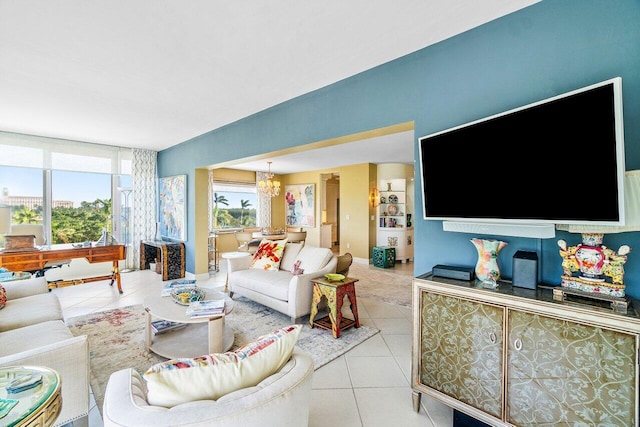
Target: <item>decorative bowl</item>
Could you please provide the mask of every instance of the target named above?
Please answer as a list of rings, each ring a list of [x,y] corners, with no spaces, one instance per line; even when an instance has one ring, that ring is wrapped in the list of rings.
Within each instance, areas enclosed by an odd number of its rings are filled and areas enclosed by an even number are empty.
[[[173,300],[177,303],[181,305],[186,305],[188,306],[191,302],[203,300],[205,296],[205,292],[201,289],[196,286],[185,286],[183,287],[178,287],[173,289],[170,294]]]
[[[333,273],[328,273],[330,274],[325,274],[326,279],[331,282],[336,281],[340,281],[345,279],[345,276],[341,274]]]

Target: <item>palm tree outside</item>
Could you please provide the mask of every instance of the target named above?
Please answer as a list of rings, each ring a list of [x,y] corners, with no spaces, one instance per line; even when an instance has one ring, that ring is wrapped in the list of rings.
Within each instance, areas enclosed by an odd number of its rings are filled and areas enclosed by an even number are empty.
[[[21,224],[34,224],[42,222],[42,218],[37,212],[26,206],[23,206],[18,209],[14,209],[13,217],[12,219],[14,223]]]
[[[227,206],[229,205],[228,199],[224,195],[220,195],[216,192],[214,195],[214,207],[213,216],[214,224],[214,228],[219,228],[222,222],[223,218],[219,218],[219,204]]]
[[[243,224],[244,224],[244,210],[252,206],[249,200],[243,200],[245,199],[241,200],[241,210],[240,223]]]

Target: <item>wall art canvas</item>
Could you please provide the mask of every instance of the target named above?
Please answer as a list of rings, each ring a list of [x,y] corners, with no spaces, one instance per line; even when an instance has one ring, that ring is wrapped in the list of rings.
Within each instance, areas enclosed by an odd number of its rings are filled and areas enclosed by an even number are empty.
[[[315,184],[300,184],[296,185],[285,185],[286,225],[288,226],[315,227]]]
[[[182,241],[186,241],[186,175],[179,175],[170,177],[160,178],[159,185],[159,200],[160,218],[159,231],[163,239]]]

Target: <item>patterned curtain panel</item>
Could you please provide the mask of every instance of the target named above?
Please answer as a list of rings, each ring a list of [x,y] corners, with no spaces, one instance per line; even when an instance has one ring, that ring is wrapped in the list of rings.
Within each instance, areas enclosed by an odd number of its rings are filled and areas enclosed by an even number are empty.
[[[127,254],[127,268],[133,268],[138,269],[140,264],[140,247],[134,243],[144,240],[151,240],[155,239],[157,218],[157,207],[156,203],[157,197],[157,152],[148,150],[137,149],[133,149],[132,170],[131,174],[133,191],[132,194],[133,198],[132,209],[133,213],[132,222],[132,242],[134,242],[131,249]]]
[[[256,215],[256,225],[259,227],[271,227],[271,197],[267,196],[260,192],[259,188],[257,189],[258,201],[258,205]],[[256,172],[256,187],[258,182],[267,180],[268,172]]]

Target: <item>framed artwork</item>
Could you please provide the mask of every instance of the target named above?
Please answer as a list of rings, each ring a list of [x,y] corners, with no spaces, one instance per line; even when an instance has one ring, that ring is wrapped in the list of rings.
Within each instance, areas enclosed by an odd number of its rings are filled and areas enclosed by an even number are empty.
[[[164,239],[180,241],[186,241],[186,175],[178,175],[170,177],[160,178],[159,183],[159,208],[160,212],[159,231],[162,238]]]
[[[285,192],[286,226],[290,226],[315,227],[315,184],[298,184],[296,185],[285,185]]]

